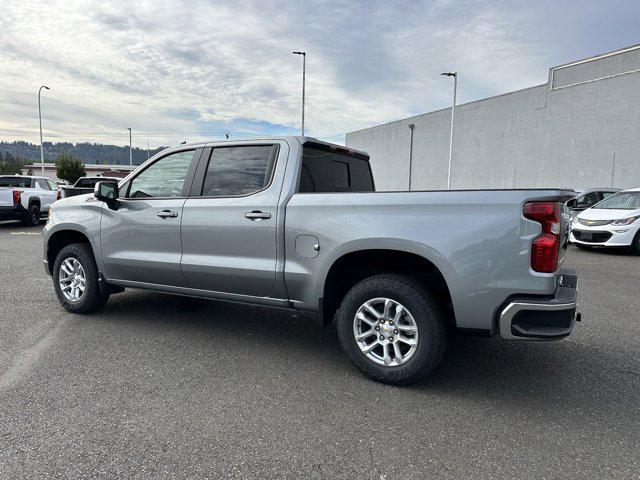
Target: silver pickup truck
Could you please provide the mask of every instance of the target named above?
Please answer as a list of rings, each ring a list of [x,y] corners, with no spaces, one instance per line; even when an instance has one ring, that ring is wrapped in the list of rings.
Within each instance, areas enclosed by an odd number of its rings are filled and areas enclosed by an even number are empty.
[[[448,337],[455,332],[489,336],[497,335],[510,340],[553,340],[568,336],[577,320],[576,273],[563,265],[567,231],[560,204],[574,193],[563,189],[458,191],[375,192],[368,154],[306,137],[287,138],[180,145],[157,154],[121,182],[99,182],[92,194],[63,199],[53,206],[44,233],[44,261],[60,302],[70,312],[87,313],[102,307],[111,295],[129,288],[319,312],[319,321],[327,325],[335,323],[343,350],[358,368],[376,380],[399,385],[417,381],[437,366],[445,351]]]

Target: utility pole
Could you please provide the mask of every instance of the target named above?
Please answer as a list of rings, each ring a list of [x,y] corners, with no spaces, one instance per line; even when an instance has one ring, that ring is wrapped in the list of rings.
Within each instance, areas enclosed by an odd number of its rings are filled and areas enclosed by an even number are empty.
[[[129,159],[130,167],[132,167],[133,166],[132,161],[132,130],[131,128],[127,128],[129,132],[129,148],[130,146],[129,153]]]
[[[43,88],[49,90],[49,86],[41,85],[38,91],[38,104],[39,120],[40,140],[41,162],[41,176],[44,176],[44,154],[43,143],[42,126],[41,105],[41,101],[40,99],[41,95],[41,91]]]
[[[456,102],[457,88],[457,72],[445,72],[440,75],[447,76],[455,78],[454,79],[453,102],[451,112],[450,142],[449,149],[448,169],[447,182],[447,190],[450,190],[451,180],[452,156],[453,139],[454,129],[454,118]]]
[[[301,131],[301,135],[304,136],[305,134],[305,93],[306,71],[306,52],[302,51],[295,51],[291,53],[298,55],[302,55],[303,59],[302,85],[302,114]]]
[[[410,142],[409,163],[409,186],[408,190],[411,191],[412,189],[412,184],[411,179],[412,181],[412,165],[413,149],[413,145],[414,131],[415,125],[413,124],[409,124],[408,127],[410,130]]]

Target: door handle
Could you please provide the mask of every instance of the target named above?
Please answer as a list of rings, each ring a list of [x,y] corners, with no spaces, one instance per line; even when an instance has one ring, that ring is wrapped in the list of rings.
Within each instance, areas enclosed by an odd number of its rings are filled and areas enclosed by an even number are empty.
[[[174,211],[167,210],[163,210],[157,214],[157,216],[164,219],[169,218],[174,218],[178,217],[178,213]]]
[[[253,221],[258,221],[262,219],[269,219],[271,218],[271,214],[267,212],[263,212],[255,210],[255,211],[245,213],[244,217]]]

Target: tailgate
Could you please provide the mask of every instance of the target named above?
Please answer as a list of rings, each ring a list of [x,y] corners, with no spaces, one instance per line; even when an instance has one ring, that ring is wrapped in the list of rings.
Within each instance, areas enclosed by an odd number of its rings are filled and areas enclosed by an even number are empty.
[[[0,207],[14,207],[13,196],[13,189],[9,187],[0,187]]]

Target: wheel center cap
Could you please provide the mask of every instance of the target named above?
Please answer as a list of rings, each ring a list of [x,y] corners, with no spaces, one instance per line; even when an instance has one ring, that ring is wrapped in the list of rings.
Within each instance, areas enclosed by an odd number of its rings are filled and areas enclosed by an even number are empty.
[[[381,332],[386,335],[391,335],[393,332],[393,327],[391,326],[387,323],[381,325]]]

